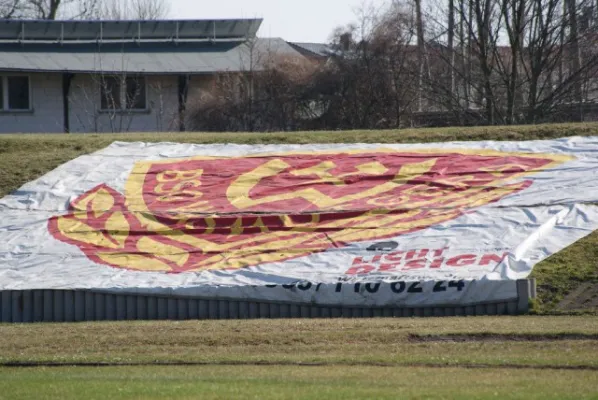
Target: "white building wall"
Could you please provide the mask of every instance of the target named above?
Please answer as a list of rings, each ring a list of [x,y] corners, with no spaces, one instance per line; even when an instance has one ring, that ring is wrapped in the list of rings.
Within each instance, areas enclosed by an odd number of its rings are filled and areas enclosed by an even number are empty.
[[[6,112],[0,111],[0,133],[56,133],[63,132],[63,111],[62,88],[62,74],[30,73],[30,99],[32,107],[32,111],[16,112]]]
[[[75,133],[102,132],[137,132],[174,131],[178,130],[178,76],[146,76],[147,111],[100,112],[100,86],[98,77],[88,74],[84,75],[76,74],[71,83],[70,100],[70,130]]]
[[[98,78],[89,74],[76,74],[71,82],[70,90],[69,113],[70,131],[74,133],[115,132],[130,132],[179,131],[178,107],[178,77],[174,75],[146,76],[147,111],[100,112],[100,88]],[[64,132],[63,113],[62,73],[31,73],[30,78],[32,111],[22,112],[0,112],[0,133],[60,133]],[[208,93],[213,85],[213,76],[192,77],[190,82],[188,107],[194,107],[199,100],[198,92]]]

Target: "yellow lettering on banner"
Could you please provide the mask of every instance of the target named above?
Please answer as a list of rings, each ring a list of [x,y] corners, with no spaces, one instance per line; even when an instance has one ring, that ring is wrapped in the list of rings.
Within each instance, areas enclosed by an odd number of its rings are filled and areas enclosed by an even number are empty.
[[[525,181],[502,187],[497,187],[492,191],[486,191],[481,187],[476,195],[450,204],[453,207],[473,208],[487,204],[493,201],[509,195],[521,189],[525,186]]]
[[[288,215],[284,214],[285,215],[279,215],[279,218],[283,224],[287,228],[291,228],[296,231],[300,231],[305,232],[315,231],[317,227],[316,225],[320,222],[321,215],[318,213],[311,213],[311,220],[307,222],[301,223],[294,222],[292,218]]]
[[[231,226],[231,235],[238,235],[243,233],[244,229],[243,223],[243,219],[240,217],[239,216]]]
[[[177,247],[159,242],[148,237],[142,237],[137,244],[137,248],[141,251],[145,253],[151,254],[175,263],[180,266],[184,265],[189,260],[189,253]]]
[[[506,164],[496,167],[488,167],[480,168],[480,171],[486,172],[493,175],[496,179],[508,174],[504,171],[508,171],[514,169],[519,169],[525,171],[529,174],[535,170],[526,170],[527,167],[519,164]]]
[[[205,234],[212,234],[215,228],[215,219],[212,217],[206,217],[205,220],[207,228],[205,232]]]
[[[362,174],[375,175],[381,175],[387,172],[388,170],[384,165],[377,161],[375,162],[361,164],[356,167],[359,173],[351,173],[344,176],[349,176],[356,175],[360,173]]]
[[[227,191],[227,197],[230,203],[239,209],[244,209],[268,203],[301,198],[315,205],[321,209],[333,207],[348,202],[375,196],[399,187],[409,181],[430,171],[435,164],[437,159],[430,159],[420,163],[407,164],[402,167],[394,179],[359,193],[336,198],[332,198],[313,188],[302,189],[297,191],[255,199],[250,198],[250,192],[261,180],[278,174],[291,166],[278,158],[267,162],[248,173],[239,176],[229,187]],[[370,171],[381,170],[379,166],[374,166],[375,163],[366,164],[365,170]],[[315,169],[322,175],[324,166]],[[320,181],[314,181],[314,183],[328,182],[326,178]]]
[[[198,191],[196,192],[194,191],[185,190],[178,192],[168,192],[168,194],[163,195],[156,198],[159,202],[173,202],[189,200],[196,200],[202,197],[203,193]],[[200,201],[193,204],[196,206],[200,204],[210,204],[206,201]],[[176,210],[182,210],[183,208],[181,207]],[[189,209],[194,210],[188,207],[184,209]]]
[[[252,226],[253,227],[258,227],[262,233],[266,233],[270,231],[269,230],[267,226],[264,223],[261,217],[258,217],[256,221]]]
[[[310,254],[314,252],[321,251],[323,246],[311,248],[304,248],[294,251],[290,249],[277,253],[265,253],[258,249],[247,252],[239,251],[234,251],[215,257],[206,262],[199,263],[190,270],[196,272],[208,269],[210,270],[227,269],[237,269],[259,264],[275,262],[294,257],[298,257]]]
[[[399,208],[397,207],[409,203],[410,197],[393,194],[389,194],[387,195],[379,196],[368,200],[367,203],[374,206],[378,207],[393,208]]]
[[[155,193],[162,195],[157,198],[158,201],[165,202],[173,202],[185,200],[195,200],[203,196],[202,192],[194,189],[202,185],[200,178],[203,173],[202,169],[194,171],[166,171],[159,173],[156,177],[157,181],[162,183],[157,184],[154,190]],[[173,182],[177,182],[173,186]]]
[[[478,178],[472,175],[465,175],[463,176],[456,176],[443,179],[437,179],[428,184],[419,184],[406,189],[402,193],[407,195],[410,197],[412,196],[434,198],[443,197],[449,195],[456,189],[472,189],[478,187],[464,183],[474,181]],[[444,186],[438,186],[437,184],[446,185]]]
[[[169,271],[172,269],[166,264],[156,259],[135,254],[123,253],[104,253],[100,252],[96,255],[106,263],[111,265],[115,265],[123,268],[144,271]]]
[[[214,232],[215,226],[215,221],[214,217],[204,217],[204,220],[206,224],[205,230],[203,233],[207,235],[207,234],[211,234]],[[186,223],[185,226],[185,230],[191,230],[202,229],[195,226],[192,222],[190,223]]]
[[[431,170],[437,162],[437,158],[432,158],[422,162],[406,164],[402,166],[394,181],[397,183],[404,184],[409,181],[417,177],[425,174]]]
[[[446,196],[451,190],[447,188],[444,188],[436,186],[432,186],[423,184],[420,184],[406,189],[401,193],[407,196],[411,199],[414,197],[422,197],[430,199],[434,199],[439,197]]]
[[[489,186],[491,187],[470,187],[460,192],[451,190],[447,190],[442,197],[438,196],[425,198],[419,201],[415,201],[411,198],[401,204],[396,208],[409,209],[439,207],[446,208],[450,206],[465,205],[463,206],[474,207],[498,196],[505,196],[512,192],[519,190],[525,183],[521,182],[516,184],[503,187]],[[477,202],[469,204],[473,198]],[[409,188],[401,193],[406,193],[410,191]],[[488,188],[492,188],[492,191],[487,191]],[[411,188],[416,190],[417,187]],[[425,185],[420,186],[427,187]]]
[[[117,249],[122,247],[118,244],[114,243],[104,236],[102,232],[80,221],[68,218],[60,217],[57,220],[57,227],[62,234],[71,240],[107,248],[112,249]]]
[[[346,185],[345,179],[349,177],[363,174],[377,176],[381,175],[389,170],[382,164],[378,162],[374,162],[361,164],[356,167],[358,172],[343,174],[336,176],[331,174],[329,170],[333,169],[337,166],[331,161],[325,161],[315,166],[299,170],[292,171],[291,174],[297,176],[307,176],[314,175],[318,176],[321,180],[315,180],[303,183],[306,184],[312,184],[331,183],[335,185]]]
[[[166,183],[161,183],[157,185],[154,190],[157,194],[166,194],[177,195],[180,193],[199,194],[201,197],[202,193],[197,191],[183,190],[185,189],[196,188],[202,185],[200,181],[182,181],[169,188],[165,188]]]
[[[115,203],[113,196],[106,189],[100,189],[73,204],[74,210],[83,211],[87,211],[89,207],[94,213],[95,218],[101,217],[105,212],[109,211],[114,207]],[[78,214],[78,216],[82,216],[82,220],[86,218],[86,215],[82,214]]]
[[[297,170],[292,171],[291,174],[295,176],[308,176],[315,175],[321,178],[321,183],[325,181],[330,182],[337,184],[341,182],[340,180],[329,172],[329,170],[333,169],[337,166],[334,162],[330,161],[325,161],[315,166],[303,169]]]
[[[445,185],[450,187],[444,190],[451,190],[452,188],[456,188],[460,189],[473,186],[465,183],[466,182],[474,182],[479,179],[472,175],[459,175],[457,176],[448,177],[443,179],[438,179],[433,182],[436,184],[440,184]]]
[[[168,170],[161,172],[156,175],[156,181],[165,183],[179,181],[189,181],[198,180],[203,174],[203,169],[197,169],[199,170],[188,171]]]
[[[209,201],[204,200],[200,200],[195,202],[191,203],[178,207],[171,209],[174,211],[182,212],[182,213],[191,211],[192,212],[209,212],[214,211],[214,208],[211,206]],[[189,198],[187,197],[180,200],[185,200]]]
[[[240,268],[252,264],[256,256],[262,262],[274,262],[288,258],[290,254],[297,256],[310,253],[321,250],[329,241],[325,236],[316,234],[306,234],[301,236],[291,235],[276,241],[265,242],[259,245],[255,245],[245,248],[240,248],[224,250],[219,254],[203,260],[194,266],[190,271],[199,271],[207,268],[214,269]],[[320,236],[321,245],[310,248],[293,249],[302,243],[317,240]]]
[[[400,221],[419,214],[419,211],[415,212],[410,212],[411,215],[391,215],[375,220],[376,227],[368,228],[361,226],[355,229],[343,230],[336,233],[329,234],[330,238],[335,242],[342,241],[348,242],[356,240],[367,240],[379,237],[386,231],[391,232],[403,232],[427,226],[445,221],[459,215],[459,211],[447,211],[441,210],[432,213],[426,218],[402,222]]]
[[[105,227],[107,231],[109,236],[115,240],[121,247],[125,246],[126,239],[128,238],[130,230],[129,224],[122,212],[114,212],[108,219],[105,224]]]

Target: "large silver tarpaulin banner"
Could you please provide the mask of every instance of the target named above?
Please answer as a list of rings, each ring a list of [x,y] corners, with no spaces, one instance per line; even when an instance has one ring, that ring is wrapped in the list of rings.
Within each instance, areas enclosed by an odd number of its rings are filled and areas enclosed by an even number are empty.
[[[598,227],[598,178],[598,137],[546,141],[441,143],[409,145],[199,145],[164,143],[115,143],[102,150],[71,161],[0,200],[0,290],[51,289],[90,289],[102,291],[355,306],[414,306],[502,301],[517,297],[515,281],[529,276],[535,264],[587,235]]]

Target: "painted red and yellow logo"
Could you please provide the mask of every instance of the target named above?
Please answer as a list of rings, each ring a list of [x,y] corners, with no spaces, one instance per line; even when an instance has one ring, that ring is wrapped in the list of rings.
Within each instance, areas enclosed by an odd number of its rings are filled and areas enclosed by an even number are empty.
[[[342,248],[349,243],[395,237],[453,219],[472,209],[498,200],[528,187],[532,181],[514,179],[551,167],[569,158],[555,155],[512,153],[476,150],[436,150],[400,151],[382,149],[366,151],[305,153],[250,156],[237,158],[205,157],[163,161],[145,161],[136,163],[127,181],[124,195],[102,184],[74,200],[69,214],[54,217],[49,220],[49,230],[56,239],[79,247],[93,262],[116,267],[144,271],[181,272],[240,268],[299,257],[333,248]]]

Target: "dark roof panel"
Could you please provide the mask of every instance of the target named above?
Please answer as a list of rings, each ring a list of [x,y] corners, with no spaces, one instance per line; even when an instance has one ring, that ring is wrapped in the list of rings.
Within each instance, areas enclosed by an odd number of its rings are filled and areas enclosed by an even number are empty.
[[[54,41],[58,42],[79,41],[167,40],[216,39],[246,39],[255,37],[262,21],[261,19],[232,19],[228,20],[133,20],[87,21],[9,20],[0,20],[0,41],[9,41],[23,43],[35,41]]]
[[[41,44],[23,46],[15,45],[3,45],[0,49],[0,71],[63,72],[85,72],[161,74],[198,74],[220,72],[237,72],[261,69],[270,55],[281,55],[302,56],[281,38],[259,38],[254,41],[213,43],[182,43],[175,45],[171,43],[113,44],[96,45],[86,44],[55,45]]]
[[[292,42],[288,43],[299,51],[304,53],[307,52],[320,57],[327,57],[331,54],[331,50],[329,45],[324,43],[310,43]]]

